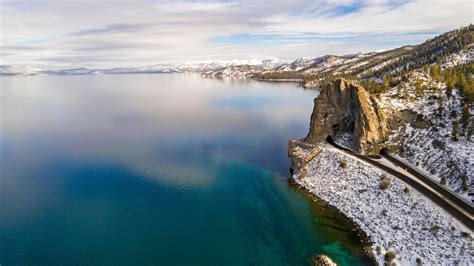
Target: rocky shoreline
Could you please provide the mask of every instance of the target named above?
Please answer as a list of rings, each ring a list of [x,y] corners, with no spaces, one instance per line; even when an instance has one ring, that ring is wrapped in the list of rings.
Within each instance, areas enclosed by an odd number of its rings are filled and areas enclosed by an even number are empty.
[[[288,179],[288,182],[301,192],[306,194],[315,202],[321,203],[322,205],[327,207],[334,211],[337,215],[341,217],[352,225],[356,234],[360,239],[363,246],[364,252],[371,261],[372,261],[373,265],[377,265],[377,261],[372,251],[371,247],[374,243],[370,236],[356,223],[351,219],[343,212],[329,202],[319,197],[315,194],[307,187],[300,184],[295,178],[292,177]]]
[[[325,141],[329,136],[342,145],[364,153],[376,153],[389,138],[391,123],[397,118],[392,111],[389,116],[386,110],[390,110],[356,83],[340,79],[322,90],[320,94],[315,100],[315,105],[311,117],[310,130],[305,139],[289,141],[288,155],[291,159],[292,182],[334,208],[354,223],[372,243],[370,250],[377,264],[400,265],[439,264],[474,265],[473,232],[426,197],[400,180],[358,159],[340,151]]]
[[[375,261],[379,264],[387,263],[406,265],[415,265],[419,262],[430,265],[435,264],[447,264],[470,265],[474,263],[474,252],[472,248],[472,232],[428,199],[401,181],[365,163],[340,152],[328,144],[320,143],[310,147],[297,145],[293,152],[293,156],[304,158],[313,157],[301,168],[296,170],[292,178],[293,182],[322,201],[335,208],[343,215],[350,219],[372,242],[371,251]],[[381,184],[383,180],[389,180],[389,185],[384,189]],[[311,156],[315,148],[320,152],[315,156]]]

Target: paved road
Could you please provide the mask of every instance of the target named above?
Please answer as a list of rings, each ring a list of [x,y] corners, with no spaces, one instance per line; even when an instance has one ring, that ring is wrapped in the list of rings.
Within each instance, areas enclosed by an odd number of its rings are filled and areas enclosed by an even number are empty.
[[[448,188],[442,185],[429,176],[418,169],[417,167],[410,164],[408,162],[396,155],[391,153],[387,149],[382,149],[380,155],[399,167],[404,169],[411,174],[424,182],[441,194],[446,197],[453,201],[467,211],[469,211],[471,214],[474,213],[474,207],[471,203],[460,196]]]
[[[382,150],[381,155],[363,155],[334,143],[331,137],[327,137],[327,142],[336,148],[346,153],[381,169],[405,182],[429,198],[438,205],[444,209],[472,230],[474,230],[474,207],[469,201],[465,200],[452,191],[441,185],[409,163],[394,155],[385,150]],[[393,168],[388,162],[392,163]]]

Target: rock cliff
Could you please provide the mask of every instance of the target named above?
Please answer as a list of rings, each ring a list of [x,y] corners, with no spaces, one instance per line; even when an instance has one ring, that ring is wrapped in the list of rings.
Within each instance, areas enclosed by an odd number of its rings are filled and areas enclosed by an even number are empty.
[[[382,143],[387,137],[388,132],[387,117],[375,98],[368,95],[363,87],[354,82],[342,79],[338,79],[328,86],[323,89],[320,94],[314,101],[314,108],[311,117],[310,130],[307,136],[304,140],[310,143],[314,143],[325,139],[330,136],[336,139],[342,136],[349,136],[350,140],[350,146],[357,151],[363,153],[371,153],[377,148],[377,144]]]

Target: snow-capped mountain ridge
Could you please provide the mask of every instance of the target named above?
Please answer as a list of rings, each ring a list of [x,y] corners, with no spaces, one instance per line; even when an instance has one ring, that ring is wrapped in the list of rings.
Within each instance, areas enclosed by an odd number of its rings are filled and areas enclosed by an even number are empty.
[[[286,63],[286,61],[278,58],[270,58],[262,59],[251,58],[247,59],[219,60],[190,61],[177,64],[159,64],[141,67],[127,67],[103,69],[87,68],[82,67],[77,68],[54,70],[47,70],[39,68],[35,68],[26,66],[18,66],[0,65],[0,75],[17,75],[21,76],[34,75],[88,75],[111,74],[124,74],[147,73],[180,73],[195,72],[200,73],[211,70],[216,70],[233,66],[245,65],[259,67],[267,69],[274,68],[282,64]]]
[[[435,63],[444,60],[444,58],[457,54],[464,50],[467,55],[471,53],[466,51],[473,50],[471,35],[474,29],[474,25],[470,25],[440,35],[426,41],[418,45],[408,46],[404,46],[394,49],[374,52],[342,55],[328,55],[317,57],[305,57],[299,58],[289,63],[281,65],[270,70],[264,68],[250,72],[245,76],[259,79],[272,80],[282,79],[285,80],[293,79],[302,81],[323,79],[327,77],[336,76],[354,77],[360,79],[371,79],[380,82],[386,75],[396,75],[403,71],[408,71],[422,67],[423,65]],[[219,73],[227,73],[228,76],[235,76],[232,71],[223,71],[220,69],[214,73],[207,73],[206,76],[219,76]],[[471,62],[469,56],[456,56],[457,57],[463,57],[465,63]],[[236,71],[243,73],[242,69],[232,68]]]
[[[363,79],[374,79],[380,81],[384,76],[398,73],[403,70],[412,70],[437,61],[463,51],[468,51],[463,55],[454,56],[458,58],[464,58],[465,63],[470,61],[471,55],[469,51],[473,49],[471,35],[474,25],[461,28],[451,31],[428,40],[421,44],[412,46],[404,46],[390,50],[344,55],[327,55],[316,57],[302,57],[290,62],[275,58],[260,59],[256,58],[248,58],[228,60],[212,60],[190,61],[178,64],[158,64],[149,66],[124,68],[98,69],[81,68],[60,70],[47,70],[17,66],[0,66],[0,75],[69,75],[147,73],[183,73],[191,72],[202,73],[206,76],[218,77],[223,76],[239,76],[273,80],[280,79],[287,80],[292,79],[296,80],[308,76],[319,78],[337,75],[352,76]]]

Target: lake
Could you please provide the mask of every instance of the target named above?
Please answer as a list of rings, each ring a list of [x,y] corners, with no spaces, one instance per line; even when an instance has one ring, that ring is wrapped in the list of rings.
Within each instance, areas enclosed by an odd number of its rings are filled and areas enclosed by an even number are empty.
[[[226,80],[206,79],[194,74],[157,74],[149,75],[59,76],[0,77],[0,265],[100,264],[105,265],[307,265],[311,254],[326,254],[342,265],[368,264],[360,239],[349,222],[288,183],[290,161],[287,157],[287,140],[304,137],[308,130],[310,116],[316,91],[304,90],[291,83],[267,83],[248,80]]]

